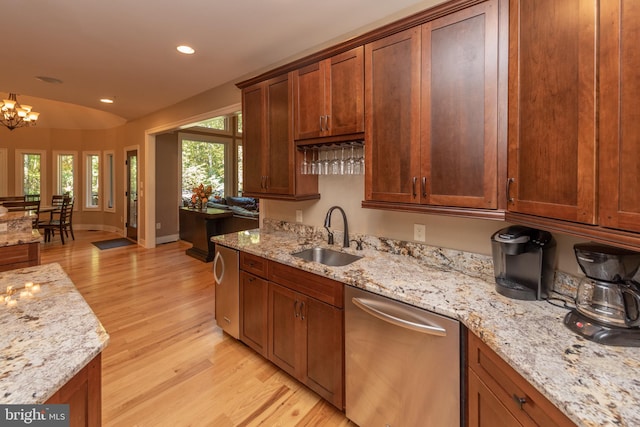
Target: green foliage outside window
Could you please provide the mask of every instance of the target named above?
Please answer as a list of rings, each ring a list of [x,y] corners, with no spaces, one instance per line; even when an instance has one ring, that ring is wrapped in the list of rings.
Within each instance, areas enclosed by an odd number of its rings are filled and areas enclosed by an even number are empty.
[[[74,161],[74,155],[59,155],[58,159],[59,163],[59,181],[60,189],[59,187],[60,194],[66,194],[74,197],[73,191],[74,169],[73,171]]]
[[[225,157],[225,148],[224,144],[190,140],[182,140],[182,192],[183,196],[190,196],[193,188],[202,183],[205,186],[211,185],[213,191],[212,196],[224,197]]]
[[[24,154],[23,157],[23,194],[28,195],[35,195],[41,193],[41,154]]]

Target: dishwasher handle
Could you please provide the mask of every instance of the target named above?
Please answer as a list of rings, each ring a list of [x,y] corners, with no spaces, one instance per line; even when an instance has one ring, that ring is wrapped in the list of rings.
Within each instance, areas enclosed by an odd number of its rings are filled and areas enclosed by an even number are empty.
[[[447,336],[447,331],[443,328],[437,325],[431,325],[423,323],[419,323],[401,318],[385,312],[379,308],[374,306],[375,302],[370,300],[366,300],[361,298],[353,297],[352,300],[353,304],[365,312],[379,319],[396,326],[422,333],[443,337]],[[402,311],[401,306],[397,306],[396,311]]]
[[[224,260],[219,251],[217,251],[214,260],[213,271],[214,277],[216,284],[220,285],[222,282],[224,276],[225,268]],[[220,261],[221,267],[221,275],[218,277],[216,269],[217,269],[218,261]]]

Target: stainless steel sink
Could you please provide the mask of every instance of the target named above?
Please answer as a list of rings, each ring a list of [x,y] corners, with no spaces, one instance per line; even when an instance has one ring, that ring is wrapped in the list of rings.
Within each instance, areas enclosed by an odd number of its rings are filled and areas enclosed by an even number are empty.
[[[352,263],[362,258],[362,257],[325,248],[315,247],[291,254],[292,255],[308,261],[313,261],[329,266],[344,266]]]

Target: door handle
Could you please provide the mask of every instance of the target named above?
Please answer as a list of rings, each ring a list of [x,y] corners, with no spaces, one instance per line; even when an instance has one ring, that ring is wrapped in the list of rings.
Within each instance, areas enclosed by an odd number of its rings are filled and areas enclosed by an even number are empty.
[[[365,312],[383,321],[399,327],[430,335],[445,337],[447,334],[446,330],[438,325],[431,325],[424,323],[419,323],[413,320],[407,320],[385,312],[379,307],[375,307],[376,302],[372,300],[367,300],[360,298],[353,297],[352,300],[353,304]],[[402,307],[398,306],[395,311],[402,311]]]
[[[224,260],[220,252],[216,252],[216,256],[215,254],[213,269],[214,277],[216,284],[221,285],[224,275],[225,269]],[[220,277],[218,277],[216,269],[217,269],[218,263],[219,262],[220,262],[221,268],[221,273]]]

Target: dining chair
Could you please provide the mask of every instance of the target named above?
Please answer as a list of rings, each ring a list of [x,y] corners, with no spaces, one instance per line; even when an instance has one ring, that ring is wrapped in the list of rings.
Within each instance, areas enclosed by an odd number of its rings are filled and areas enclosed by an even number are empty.
[[[69,232],[73,240],[75,240],[72,224],[73,209],[74,203],[74,197],[64,197],[62,200],[62,204],[58,215],[53,218],[48,222],[38,224],[40,228],[44,229],[45,242],[51,241],[51,237],[55,236],[55,231],[58,230],[63,246],[65,243],[65,237],[69,238]]]
[[[25,196],[4,196],[0,197],[0,204],[2,204],[5,202],[21,201],[25,201]]]

